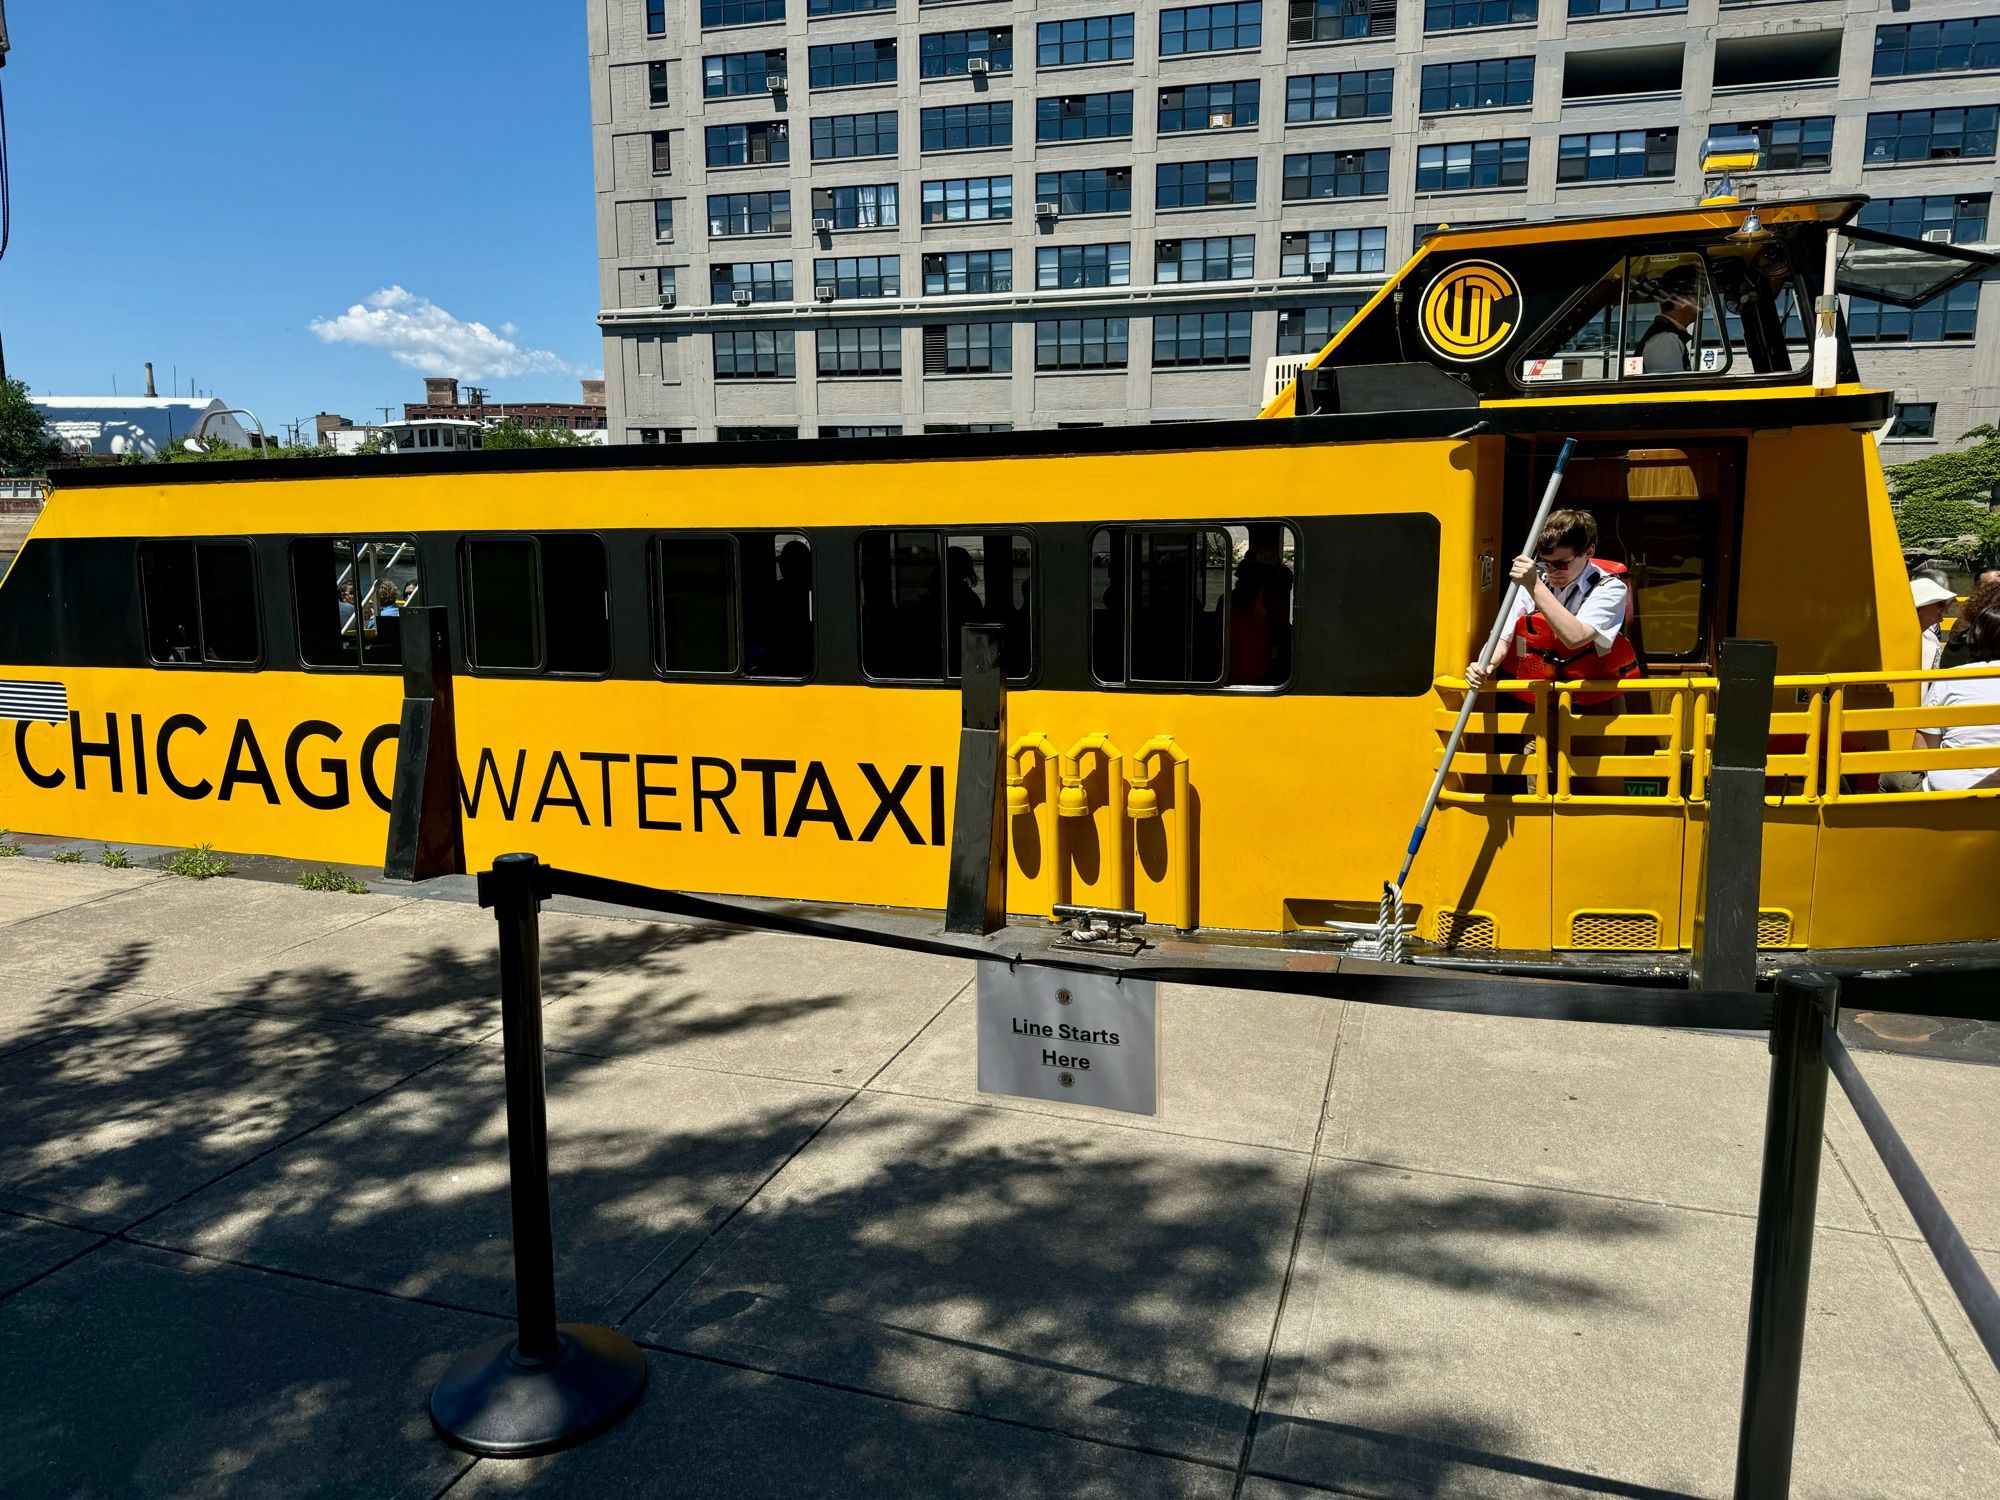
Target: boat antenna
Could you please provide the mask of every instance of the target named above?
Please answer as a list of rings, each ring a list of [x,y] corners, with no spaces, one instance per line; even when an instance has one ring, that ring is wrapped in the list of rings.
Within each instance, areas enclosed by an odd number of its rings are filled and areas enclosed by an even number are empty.
[[[1404,962],[1403,887],[1422,844],[1451,766],[1479,695],[1469,684],[1456,722],[1447,741],[1435,775],[1411,835],[1400,870],[1393,881],[1384,883],[1378,918],[1376,954],[1392,963]],[[1564,440],[1528,536],[1519,556],[1533,556],[1562,482],[1565,469],[1577,443],[1572,436]],[[1478,662],[1490,667],[1512,623],[1514,607],[1523,585],[1511,579]]]

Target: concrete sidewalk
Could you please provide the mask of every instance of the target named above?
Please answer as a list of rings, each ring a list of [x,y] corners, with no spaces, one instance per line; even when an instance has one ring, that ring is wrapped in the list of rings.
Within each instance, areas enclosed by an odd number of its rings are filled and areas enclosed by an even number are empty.
[[[1232,1496],[1719,1496],[1730,1492],[1768,1056],[1756,1039],[1462,1017],[1244,993],[1170,989],[1162,997],[1163,1113],[1151,1120],[975,1094],[970,966],[809,940],[556,912],[543,917],[550,1118],[561,1315],[620,1326],[650,1351],[652,1387],[615,1431],[574,1452],[526,1462],[471,1461],[431,1435],[424,1397],[448,1359],[506,1327],[511,1291],[493,922],[468,904],[0,859],[0,1495]],[[1821,1195],[1795,1494],[1837,1499],[2000,1495],[2000,1386],[1836,1088]],[[1862,1065],[1989,1269],[2000,1268],[2000,1068],[1873,1054]]]

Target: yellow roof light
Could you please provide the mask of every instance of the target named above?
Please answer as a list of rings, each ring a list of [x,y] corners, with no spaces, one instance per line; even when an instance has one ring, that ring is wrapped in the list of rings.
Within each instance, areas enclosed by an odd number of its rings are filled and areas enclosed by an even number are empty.
[[[1756,171],[1761,167],[1762,149],[1758,136],[1747,132],[1729,132],[1710,135],[1703,144],[1702,171],[1705,177],[1738,171]]]

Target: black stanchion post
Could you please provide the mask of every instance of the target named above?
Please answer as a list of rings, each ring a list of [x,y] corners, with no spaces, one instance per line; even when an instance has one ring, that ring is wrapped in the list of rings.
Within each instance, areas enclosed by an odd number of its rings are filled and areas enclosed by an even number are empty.
[[[1005,926],[1008,850],[1003,795],[1006,701],[1002,625],[966,625],[961,628],[962,726],[949,865],[945,930],[952,933],[986,935]]]
[[[1692,946],[1691,971],[1695,989],[1744,992],[1756,989],[1756,952],[1766,767],[1777,649],[1771,641],[1730,639],[1721,642],[1718,691],[1709,782],[1702,907]]]
[[[1823,1036],[1837,1009],[1838,985],[1832,977],[1815,973],[1781,975],[1777,983],[1770,1047],[1773,1058],[1768,1100],[1735,1483],[1735,1500],[1782,1500],[1789,1492],[1820,1166],[1828,1070]]]
[[[493,910],[498,923],[513,1241],[516,1279],[517,1329],[468,1352],[451,1366],[433,1388],[429,1406],[436,1430],[457,1448],[487,1456],[510,1457],[550,1452],[582,1442],[615,1424],[640,1398],[649,1369],[638,1346],[614,1330],[592,1325],[557,1323],[539,981],[539,907],[547,892],[544,869],[533,854],[507,854],[479,877],[480,904]]]

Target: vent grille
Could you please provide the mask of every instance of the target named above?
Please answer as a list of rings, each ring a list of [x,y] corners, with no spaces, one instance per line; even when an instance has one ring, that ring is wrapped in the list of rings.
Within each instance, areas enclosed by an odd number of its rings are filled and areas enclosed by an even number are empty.
[[[1781,948],[1791,945],[1792,919],[1788,910],[1766,909],[1759,911],[1756,930],[1756,943],[1759,948]]]
[[[69,714],[66,687],[63,683],[0,680],[0,719],[27,720],[56,723],[67,723]]]
[[[1603,912],[1579,912],[1573,916],[1570,946],[1574,948],[1608,950],[1656,950],[1659,946],[1660,922],[1653,913]]]
[[[1489,916],[1479,912],[1441,910],[1436,913],[1433,925],[1433,941],[1442,947],[1454,949],[1494,950],[1498,947],[1494,920]]]

